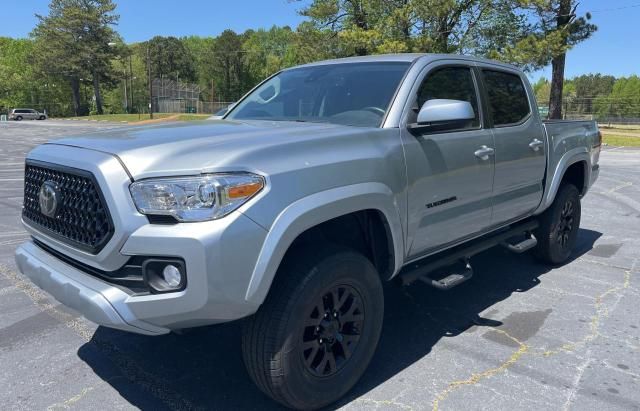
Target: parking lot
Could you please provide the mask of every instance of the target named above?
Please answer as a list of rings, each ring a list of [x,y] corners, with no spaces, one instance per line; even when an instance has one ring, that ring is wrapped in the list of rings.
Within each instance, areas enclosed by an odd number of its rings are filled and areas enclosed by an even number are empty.
[[[493,249],[472,259],[476,276],[466,284],[445,293],[417,284],[404,288],[390,283],[386,288],[386,310],[383,334],[376,356],[363,379],[337,407],[348,409],[420,410],[487,409],[550,409],[640,409],[640,224],[640,150],[606,147],[602,154],[600,179],[583,202],[582,221],[578,244],[571,262],[557,269],[536,263],[530,255],[513,255],[502,249]],[[12,256],[17,245],[29,237],[20,225],[24,156],[32,147],[52,138],[122,125],[96,122],[45,121],[41,122],[0,123],[0,398],[1,409],[178,409],[255,410],[280,409],[256,389],[242,366],[239,323],[198,329],[183,335],[146,337],[95,326],[43,293],[16,271]]]

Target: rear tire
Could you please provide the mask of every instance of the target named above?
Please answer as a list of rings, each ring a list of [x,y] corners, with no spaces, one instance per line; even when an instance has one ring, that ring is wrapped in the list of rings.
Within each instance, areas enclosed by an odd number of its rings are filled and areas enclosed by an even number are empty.
[[[268,396],[288,407],[296,409],[317,409],[336,401],[352,388],[365,371],[375,351],[382,327],[384,304],[382,285],[378,273],[369,260],[362,255],[344,247],[328,246],[319,255],[316,249],[297,253],[284,261],[264,303],[255,315],[246,322],[243,332],[243,358],[249,374],[258,387]]]
[[[534,250],[534,255],[539,259],[544,262],[556,265],[565,262],[570,256],[576,241],[581,217],[581,209],[579,193],[578,189],[572,184],[563,184],[559,189],[555,199],[551,206],[541,215],[539,228],[534,231],[538,244]]]

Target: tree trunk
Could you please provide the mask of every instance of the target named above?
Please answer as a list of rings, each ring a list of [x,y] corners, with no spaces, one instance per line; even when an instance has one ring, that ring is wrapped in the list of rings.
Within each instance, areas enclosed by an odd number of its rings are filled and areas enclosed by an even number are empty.
[[[552,75],[549,106],[549,119],[562,119],[562,98],[566,52],[560,54],[552,58]],[[557,13],[556,19],[557,25],[556,30],[564,31],[564,27],[571,21],[571,6],[572,0],[560,0],[560,4]],[[562,46],[566,46],[567,42],[567,35],[565,31],[562,40]]]
[[[80,115],[80,85],[78,77],[73,77],[69,79],[72,93],[72,99],[75,117]]]
[[[100,92],[99,81],[99,74],[95,71],[94,70],[93,76],[93,80],[94,94],[96,102],[96,104],[97,114],[102,115],[103,113],[102,100]]]
[[[549,119],[562,119],[562,113],[563,87],[566,54],[561,54],[561,55],[552,59],[552,74],[549,107]]]
[[[351,0],[353,11],[353,16],[354,24],[360,29],[364,31],[368,31],[368,26],[366,13],[360,0]],[[356,55],[362,56],[369,54],[367,46],[358,46],[355,50]]]

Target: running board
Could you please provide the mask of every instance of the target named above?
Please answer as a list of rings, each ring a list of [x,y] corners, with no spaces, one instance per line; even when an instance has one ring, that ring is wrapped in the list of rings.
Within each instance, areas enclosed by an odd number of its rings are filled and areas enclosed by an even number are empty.
[[[538,222],[535,220],[531,220],[521,223],[515,224],[494,234],[470,241],[437,254],[412,263],[404,267],[398,275],[403,285],[408,285],[423,277],[428,279],[429,275],[438,269],[452,265],[459,261],[467,261],[470,257],[500,244],[513,237],[529,233],[538,228]],[[457,285],[464,281],[453,281]]]
[[[533,248],[537,245],[537,241],[535,237],[531,236],[530,237],[516,244],[512,244],[508,242],[504,242],[502,245],[511,251],[519,254]]]

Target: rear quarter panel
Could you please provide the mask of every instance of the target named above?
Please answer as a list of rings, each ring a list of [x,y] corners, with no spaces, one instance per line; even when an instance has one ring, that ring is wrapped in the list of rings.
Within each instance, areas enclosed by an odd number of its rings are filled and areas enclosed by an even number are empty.
[[[544,121],[543,125],[548,139],[548,154],[545,181],[545,190],[542,202],[534,214],[539,214],[551,205],[555,197],[565,171],[574,163],[583,161],[585,165],[585,187],[581,195],[585,195],[593,181],[592,172],[599,159],[598,134],[598,129],[595,121]]]

